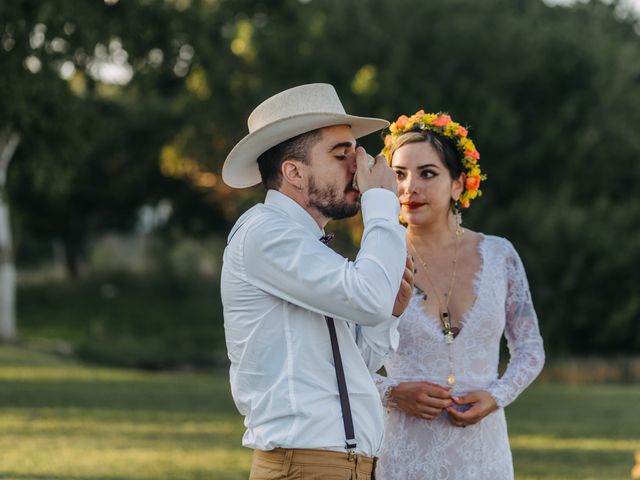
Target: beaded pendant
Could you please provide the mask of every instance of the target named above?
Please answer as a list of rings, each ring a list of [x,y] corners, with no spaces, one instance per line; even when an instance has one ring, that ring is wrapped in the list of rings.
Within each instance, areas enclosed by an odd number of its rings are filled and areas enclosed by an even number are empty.
[[[444,333],[446,343],[449,344],[453,343],[454,337],[455,336],[450,324],[450,315],[448,310],[446,310],[442,312],[441,311],[440,315],[443,326],[444,324],[443,335]]]

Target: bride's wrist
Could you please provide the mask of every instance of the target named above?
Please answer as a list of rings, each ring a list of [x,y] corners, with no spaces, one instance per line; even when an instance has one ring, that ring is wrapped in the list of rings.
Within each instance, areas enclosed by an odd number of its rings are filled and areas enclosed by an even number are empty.
[[[394,391],[398,384],[397,382],[393,382],[386,386],[383,392],[383,405],[389,410],[393,409],[397,409],[397,404],[394,398]]]

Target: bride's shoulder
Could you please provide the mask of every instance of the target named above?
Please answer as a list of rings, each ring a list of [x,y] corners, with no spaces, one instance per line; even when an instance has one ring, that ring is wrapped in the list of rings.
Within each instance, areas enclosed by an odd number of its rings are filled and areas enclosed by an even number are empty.
[[[502,256],[509,257],[516,253],[515,247],[513,245],[507,238],[499,236],[470,231],[474,235],[478,237],[478,241],[484,250],[491,251]]]

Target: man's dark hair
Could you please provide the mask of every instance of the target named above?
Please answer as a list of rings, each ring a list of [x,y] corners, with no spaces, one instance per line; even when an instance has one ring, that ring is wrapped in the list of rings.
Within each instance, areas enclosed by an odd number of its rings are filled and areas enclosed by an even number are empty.
[[[257,160],[263,185],[267,189],[278,189],[282,184],[281,166],[284,160],[291,159],[307,164],[310,149],[322,139],[322,133],[320,129],[316,129],[299,135],[285,141],[271,148],[259,156]]]

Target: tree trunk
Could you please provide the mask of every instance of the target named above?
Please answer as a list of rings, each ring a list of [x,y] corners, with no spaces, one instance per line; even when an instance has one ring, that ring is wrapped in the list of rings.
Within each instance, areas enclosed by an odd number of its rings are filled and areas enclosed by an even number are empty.
[[[20,141],[20,135],[10,127],[5,127],[0,134],[0,342],[13,342],[16,338],[15,307],[15,292],[16,274],[13,259],[12,240],[9,211],[6,190],[6,179],[8,166]]]
[[[81,277],[86,271],[86,253],[84,236],[76,232],[67,231],[63,237],[63,243],[67,273],[69,277],[75,280]]]

